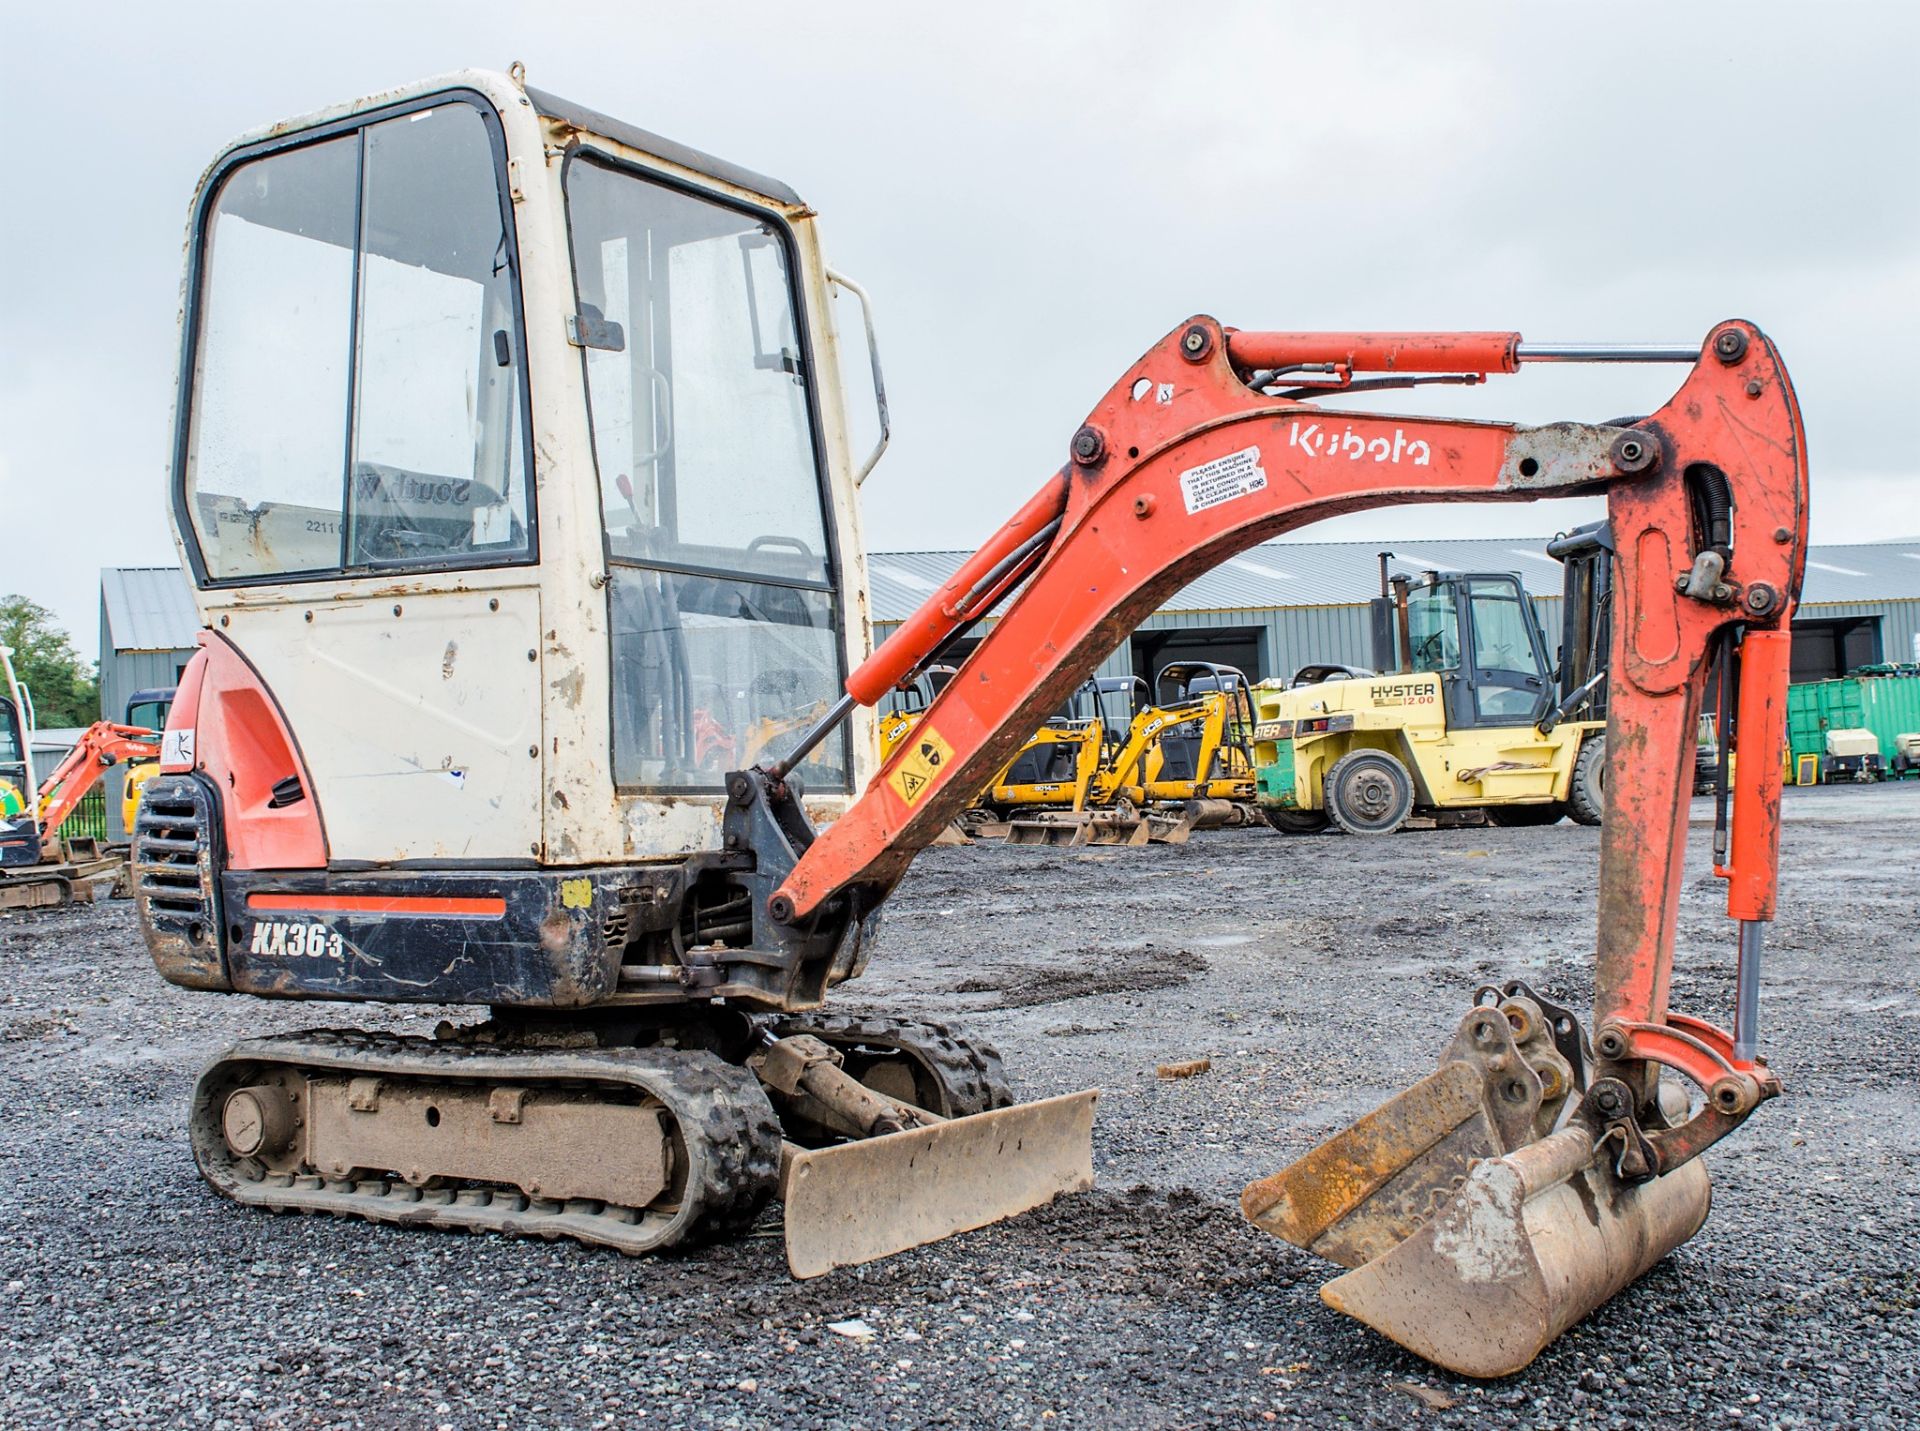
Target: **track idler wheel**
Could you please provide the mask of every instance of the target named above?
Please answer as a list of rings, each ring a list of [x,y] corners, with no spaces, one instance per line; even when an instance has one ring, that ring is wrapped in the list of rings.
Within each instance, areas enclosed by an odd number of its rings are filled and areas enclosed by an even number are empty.
[[[1578,1117],[1553,1126],[1585,1075],[1582,1043],[1565,1012],[1510,988],[1507,998],[1477,1007],[1464,1019],[1438,1070],[1272,1176],[1248,1185],[1241,1200],[1246,1217],[1265,1230],[1352,1269],[1322,1288],[1323,1300],[1426,1359],[1461,1375],[1492,1378],[1520,1371],[1553,1340],[1697,1232],[1707,1213],[1711,1190],[1704,1164],[1696,1157],[1663,1176],[1632,1182],[1617,1176],[1605,1133]]]

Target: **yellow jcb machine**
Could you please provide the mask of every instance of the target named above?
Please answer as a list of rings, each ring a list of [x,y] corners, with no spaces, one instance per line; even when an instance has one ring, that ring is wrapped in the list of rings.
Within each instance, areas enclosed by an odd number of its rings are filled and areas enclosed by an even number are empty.
[[[1548,825],[1568,816],[1583,824],[1598,825],[1604,812],[1606,655],[1610,629],[1610,540],[1603,522],[1558,537],[1546,550],[1564,563],[1561,659],[1551,663],[1535,608],[1517,577],[1509,573],[1426,573],[1416,579],[1389,572],[1390,553],[1381,553],[1381,595],[1371,603],[1376,674],[1356,674],[1279,689],[1255,688],[1257,800],[1270,825],[1287,833],[1315,833],[1332,825],[1352,834],[1392,834],[1418,813],[1444,819],[1477,810],[1498,826]]]
[[[1158,674],[1156,684],[1163,721],[1142,762],[1140,786],[1133,798],[1146,805],[1178,805],[1188,828],[1203,829],[1257,823],[1260,817],[1253,800],[1255,791],[1253,733],[1256,722],[1251,687],[1239,669],[1197,660],[1166,665]]]

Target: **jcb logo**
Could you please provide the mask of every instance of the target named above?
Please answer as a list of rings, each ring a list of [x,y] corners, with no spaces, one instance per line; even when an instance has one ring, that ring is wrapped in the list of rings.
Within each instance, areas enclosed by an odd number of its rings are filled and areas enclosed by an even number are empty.
[[[329,958],[337,961],[343,958],[343,943],[341,935],[323,924],[285,921],[256,921],[253,927],[249,953],[271,958]]]

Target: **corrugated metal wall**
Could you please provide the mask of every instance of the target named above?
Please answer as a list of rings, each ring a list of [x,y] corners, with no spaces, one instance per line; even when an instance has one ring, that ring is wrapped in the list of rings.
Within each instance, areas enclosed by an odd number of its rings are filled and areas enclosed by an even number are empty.
[[[1211,629],[1258,627],[1263,633],[1262,675],[1285,677],[1309,663],[1372,664],[1368,609],[1363,603],[1211,612],[1157,613],[1141,624],[1140,630],[1176,630],[1199,634]],[[1885,661],[1906,662],[1920,659],[1914,642],[1920,639],[1920,601],[1898,600],[1866,603],[1819,603],[1800,607],[1797,614],[1813,620],[1860,616],[1880,618]],[[1558,654],[1562,601],[1557,597],[1534,598],[1550,655]],[[1124,641],[1097,669],[1100,676],[1132,676],[1130,645]],[[875,628],[876,643],[892,633],[893,623],[880,623]]]
[[[100,635],[100,715],[103,720],[124,721],[128,696],[136,690],[177,685],[179,673],[193,654],[191,649],[164,651],[119,651],[114,649],[103,602]],[[108,771],[101,782],[106,791],[109,839],[124,840],[127,835],[121,818],[121,801],[124,782],[123,772],[117,768]]]

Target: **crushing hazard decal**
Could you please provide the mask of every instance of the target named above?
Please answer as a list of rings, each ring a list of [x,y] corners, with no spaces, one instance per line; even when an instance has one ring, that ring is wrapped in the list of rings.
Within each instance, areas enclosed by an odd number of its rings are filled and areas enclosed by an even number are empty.
[[[935,731],[923,725],[912,733],[908,752],[887,778],[889,783],[909,807],[915,805],[929,790],[936,776],[953,758],[953,748]]]

